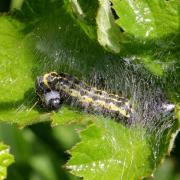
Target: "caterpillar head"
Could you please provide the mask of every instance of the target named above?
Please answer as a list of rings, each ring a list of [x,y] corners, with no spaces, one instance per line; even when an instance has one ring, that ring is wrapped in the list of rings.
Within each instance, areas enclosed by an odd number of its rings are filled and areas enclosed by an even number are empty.
[[[61,104],[61,100],[59,92],[51,90],[51,91],[44,94],[44,101],[45,105],[49,110],[53,110],[57,111],[61,106],[62,102]]]
[[[43,104],[48,110],[53,110],[57,111],[60,108],[62,103],[61,99],[60,94],[58,91],[52,90],[48,85],[46,81],[45,83],[45,79],[44,76],[40,76],[38,77],[37,77],[35,85],[36,93],[38,96],[40,100]]]

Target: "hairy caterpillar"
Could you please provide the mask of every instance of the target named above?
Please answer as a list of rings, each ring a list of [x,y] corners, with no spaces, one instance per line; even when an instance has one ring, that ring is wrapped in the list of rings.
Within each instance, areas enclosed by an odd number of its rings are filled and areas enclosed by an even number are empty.
[[[71,106],[79,108],[89,113],[94,113],[102,115],[106,117],[114,118],[117,120],[128,119],[131,117],[133,110],[132,106],[129,100],[123,97],[117,96],[119,95],[110,94],[105,91],[100,90],[94,87],[90,87],[85,83],[79,80],[78,79],[67,74],[61,73],[59,74],[55,72],[51,72],[46,74],[42,76],[38,76],[35,84],[36,92],[45,107],[49,110],[58,110],[61,106],[61,104],[65,103]]]

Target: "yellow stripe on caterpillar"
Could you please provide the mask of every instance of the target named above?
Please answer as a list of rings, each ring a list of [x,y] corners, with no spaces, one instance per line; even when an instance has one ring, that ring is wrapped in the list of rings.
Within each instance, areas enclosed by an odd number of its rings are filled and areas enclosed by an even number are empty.
[[[47,86],[49,87],[48,82],[49,73],[48,73],[44,75],[43,78],[43,83]]]

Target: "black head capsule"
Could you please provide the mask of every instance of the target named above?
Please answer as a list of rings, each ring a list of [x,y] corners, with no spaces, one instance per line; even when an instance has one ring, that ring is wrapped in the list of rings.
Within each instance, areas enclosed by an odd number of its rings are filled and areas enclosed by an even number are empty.
[[[44,102],[46,107],[50,110],[55,110],[55,111],[59,110],[59,107],[60,109],[62,102],[61,104],[61,100],[59,92],[51,90],[51,91],[44,94]]]
[[[41,76],[37,77],[35,85],[36,93],[45,107],[49,110],[53,110],[57,111],[60,107],[62,103],[61,99],[60,94],[58,91],[52,90],[49,86],[48,82],[46,82],[46,78],[43,77],[45,76]]]

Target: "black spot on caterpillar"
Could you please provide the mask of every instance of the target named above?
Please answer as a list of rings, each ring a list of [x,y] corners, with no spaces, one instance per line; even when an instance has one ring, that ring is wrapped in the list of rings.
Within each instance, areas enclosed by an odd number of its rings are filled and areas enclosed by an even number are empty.
[[[79,108],[89,113],[94,113],[119,120],[126,119],[126,120],[130,118],[133,112],[132,104],[130,102],[127,98],[121,97],[117,95],[111,94],[105,91],[92,87],[81,81],[76,78],[64,73],[57,74],[56,72],[52,72],[46,74],[42,76],[37,77],[35,85],[36,93],[43,104],[48,110],[60,110],[61,104],[65,103],[71,106]]]

